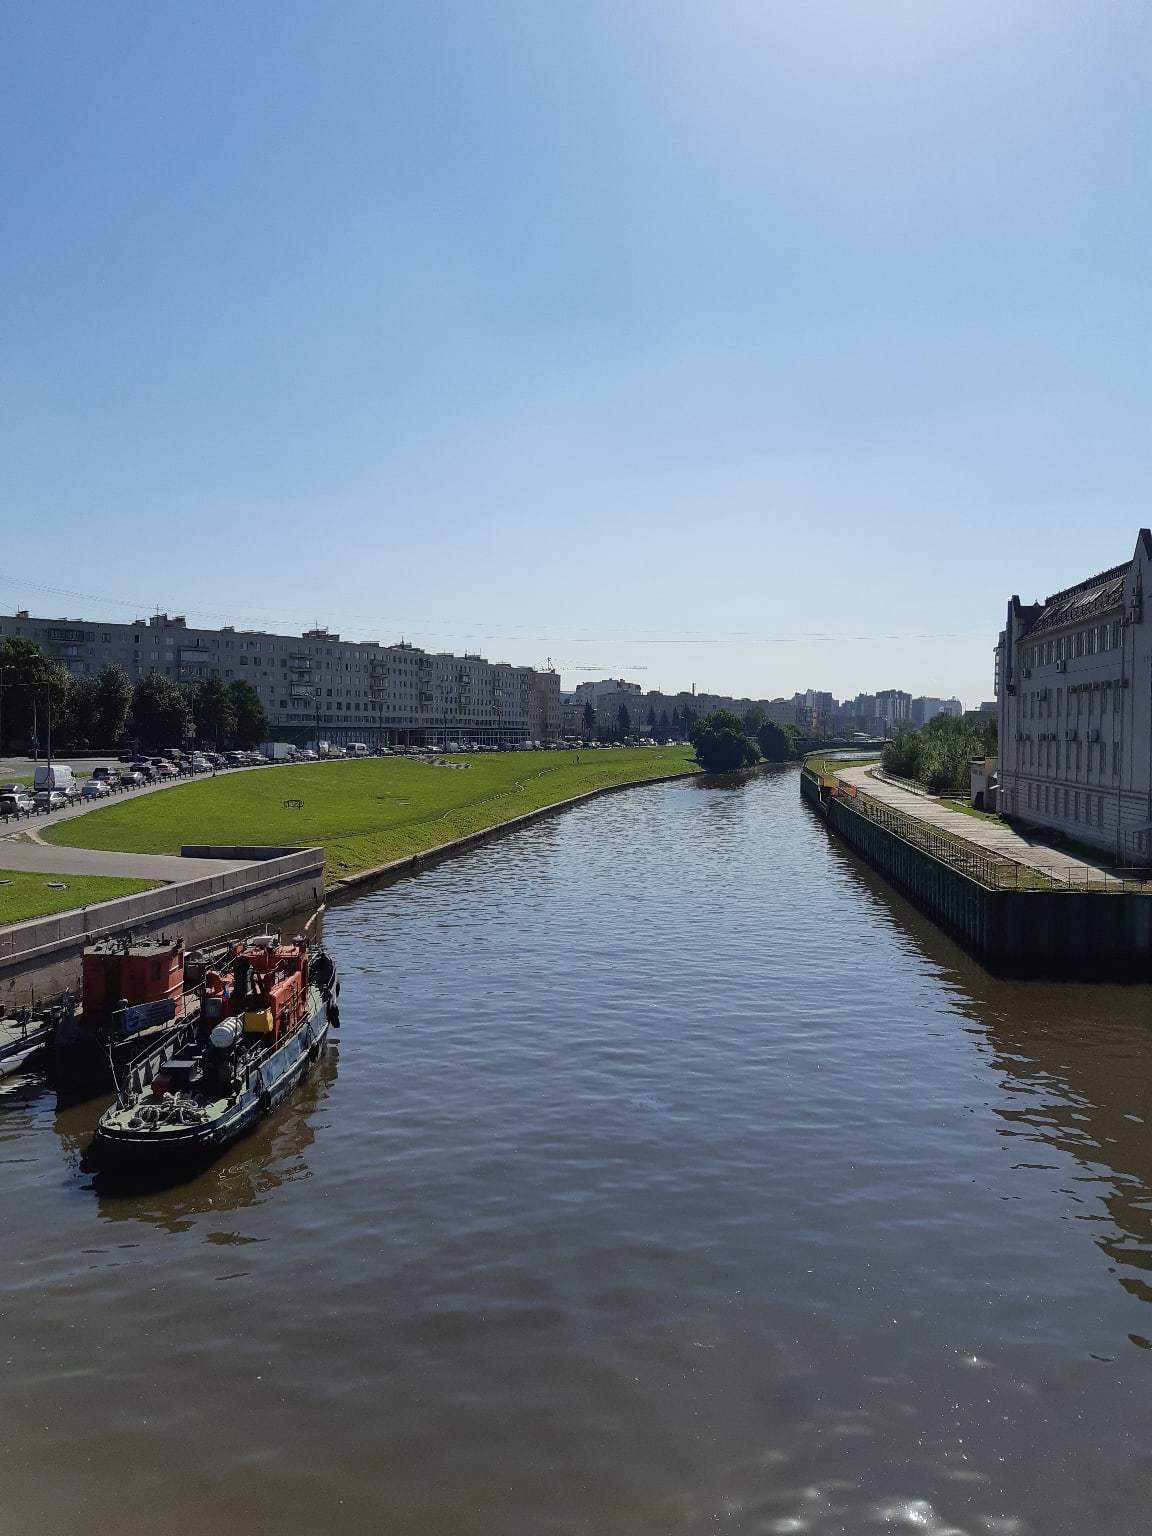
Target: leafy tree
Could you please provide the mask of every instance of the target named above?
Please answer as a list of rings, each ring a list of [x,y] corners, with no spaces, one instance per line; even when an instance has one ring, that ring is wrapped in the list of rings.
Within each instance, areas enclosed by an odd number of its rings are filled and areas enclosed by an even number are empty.
[[[919,776],[922,745],[920,732],[910,728],[902,728],[884,747],[881,759],[884,770],[899,777],[915,779]]]
[[[582,719],[582,733],[585,739],[592,739],[596,733],[597,725],[597,715],[592,703],[589,699],[585,702]]]
[[[97,684],[95,678],[77,678],[70,683],[64,717],[58,728],[59,739],[67,750],[82,751],[90,749],[97,742],[96,727],[98,708]]]
[[[648,712],[646,723],[647,732],[650,737],[654,737],[657,729],[657,717],[653,706],[650,706]]]
[[[766,720],[763,709],[758,706],[752,706],[742,715],[742,722],[746,735],[755,738]]]
[[[120,665],[110,664],[101,668],[95,677],[94,741],[96,745],[110,747],[118,744],[123,736],[132,701],[132,683],[126,671]]]
[[[698,762],[707,772],[727,772],[754,765],[760,757],[758,746],[746,735],[741,719],[727,711],[719,710],[707,716],[692,729],[691,739]]]
[[[235,714],[234,739],[237,747],[243,750],[250,750],[267,737],[269,728],[267,715],[256,691],[251,684],[236,678],[228,685]]]
[[[966,793],[970,783],[969,760],[995,751],[995,721],[989,725],[939,714],[920,730],[904,729],[885,747],[882,760],[885,770],[897,776],[917,780],[934,794]]]
[[[194,692],[192,699],[196,739],[204,744],[211,744],[218,750],[228,744],[234,738],[237,728],[237,716],[235,700],[231,689],[217,673],[213,672],[210,676],[199,683]]]
[[[28,746],[36,739],[41,746],[47,747],[48,712],[50,707],[54,737],[58,728],[66,729],[66,713],[70,682],[67,668],[46,656],[36,643],[22,637],[7,637],[0,645],[0,744]]]
[[[770,762],[782,762],[795,759],[800,755],[796,745],[794,733],[774,721],[764,720],[757,731],[757,742],[763,758]]]
[[[626,705],[620,704],[617,716],[617,724],[619,733],[621,740],[625,740],[630,732],[631,728],[631,716]]]
[[[140,679],[133,692],[131,710],[131,732],[145,749],[155,749],[172,745],[181,745],[192,733],[192,710],[186,692],[176,683],[156,671]]]
[[[682,733],[682,723],[680,711],[674,706],[670,721],[672,733],[678,740]]]
[[[668,711],[662,709],[656,728],[656,739],[662,745],[668,742],[672,729]]]

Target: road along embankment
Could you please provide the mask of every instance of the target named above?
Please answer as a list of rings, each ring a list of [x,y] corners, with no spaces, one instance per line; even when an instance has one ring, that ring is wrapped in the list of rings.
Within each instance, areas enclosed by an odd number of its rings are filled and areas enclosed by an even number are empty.
[[[297,913],[307,915],[324,899],[324,852],[317,848],[210,846],[196,845],[181,849],[189,861],[190,876],[131,896],[0,928],[0,1007],[18,1007],[78,986],[82,949],[97,939],[130,931],[135,935],[179,934],[189,946],[235,932],[249,931]],[[196,877],[197,860],[234,860],[235,867]]]
[[[801,796],[841,839],[953,936],[990,970],[1044,977],[1077,976],[1100,980],[1152,978],[1152,885],[1106,877],[1095,885],[1086,869],[1083,878],[1064,881],[946,834],[837,780],[834,774],[818,774],[805,766],[800,775]]]

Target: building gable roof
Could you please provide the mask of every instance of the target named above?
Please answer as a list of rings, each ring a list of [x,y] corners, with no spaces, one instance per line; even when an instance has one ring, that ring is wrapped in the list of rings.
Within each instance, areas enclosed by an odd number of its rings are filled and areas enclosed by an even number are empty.
[[[1035,621],[1030,627],[1030,633],[1085,621],[1091,618],[1122,607],[1124,598],[1124,586],[1130,563],[1124,563],[1046,598]]]

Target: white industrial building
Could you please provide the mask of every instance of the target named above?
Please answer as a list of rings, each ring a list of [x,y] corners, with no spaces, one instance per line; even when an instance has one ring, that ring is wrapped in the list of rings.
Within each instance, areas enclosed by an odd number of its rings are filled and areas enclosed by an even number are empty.
[[[557,672],[488,661],[479,655],[430,653],[406,643],[351,642],[320,628],[293,637],[252,630],[191,628],[184,617],[162,614],[125,624],[91,620],[38,618],[23,611],[0,618],[0,639],[16,635],[35,641],[48,656],[63,663],[73,676],[92,676],[107,664],[120,664],[134,683],[153,671],[180,682],[194,683],[213,674],[248,681],[261,697],[272,737],[304,745],[321,738],[337,743],[361,740],[371,746],[402,743],[440,745],[451,740],[493,744],[558,739],[560,732],[560,692]]]
[[[1013,595],[995,656],[999,731],[999,807],[1003,813],[1035,825],[1059,829],[1070,838],[1114,852],[1124,862],[1146,862],[1152,849],[1152,632],[1145,620],[1145,593],[1152,564],[1152,534],[1143,529],[1132,559],[1029,606]]]

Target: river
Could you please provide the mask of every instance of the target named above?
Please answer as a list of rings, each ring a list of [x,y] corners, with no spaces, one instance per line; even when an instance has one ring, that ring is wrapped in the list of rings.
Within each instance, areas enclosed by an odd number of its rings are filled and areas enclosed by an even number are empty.
[[[995,981],[848,853],[800,802],[794,768],[731,785],[688,782],[639,789],[578,808],[327,914],[326,938],[343,976],[340,1043],[285,1109],[208,1172],[165,1192],[97,1189],[79,1161],[101,1104],[62,1111],[34,1078],[0,1084],[3,1228],[0,1530],[29,1534],[399,1532],[409,1536],[693,1536],[697,1533],[926,1533],[930,1536],[1144,1536],[1152,1487],[1152,1042],[1148,989]]]

